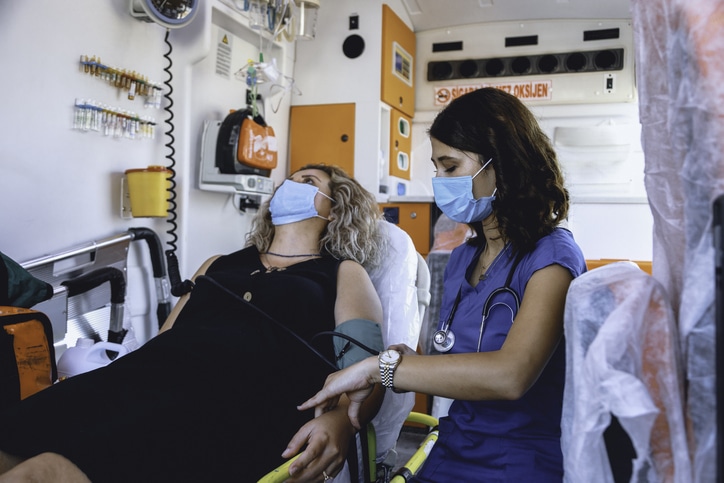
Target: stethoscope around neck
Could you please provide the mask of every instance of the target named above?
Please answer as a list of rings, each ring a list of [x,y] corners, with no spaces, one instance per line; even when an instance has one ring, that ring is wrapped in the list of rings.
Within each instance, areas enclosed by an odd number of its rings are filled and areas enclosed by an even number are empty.
[[[513,275],[522,257],[517,256],[509,272],[504,286],[494,289],[488,296],[483,306],[480,333],[478,344],[479,351],[482,338],[483,326],[491,310],[496,304],[492,303],[495,297],[501,294],[506,293],[511,294],[515,302],[515,314],[519,310],[520,304],[520,299],[517,293],[510,286]],[[453,318],[461,298],[461,289],[459,289],[451,311],[442,327],[433,334],[433,347],[439,352],[449,352],[455,344],[455,335],[451,328]]]

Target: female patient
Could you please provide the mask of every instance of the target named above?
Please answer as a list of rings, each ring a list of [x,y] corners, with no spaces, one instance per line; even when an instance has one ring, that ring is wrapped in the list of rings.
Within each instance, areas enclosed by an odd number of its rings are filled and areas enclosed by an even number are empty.
[[[280,455],[296,431],[298,444],[288,447],[285,457],[307,447],[290,469],[294,481],[320,481],[339,472],[354,432],[345,406],[318,417],[297,411],[294,404],[309,395],[335,367],[353,363],[348,359],[357,349],[340,358],[330,335],[314,336],[329,330],[351,334],[366,346],[380,350],[382,342],[379,327],[383,309],[363,266],[376,266],[386,249],[378,229],[379,212],[374,198],[340,169],[323,165],[309,165],[295,173],[279,187],[255,218],[246,248],[232,254],[210,259],[196,273],[192,293],[181,298],[159,334],[139,349],[98,370],[65,380],[27,399],[0,417],[0,474],[0,481],[186,482],[213,481],[255,481],[283,461]],[[380,396],[367,406],[366,417],[372,418],[381,400]]]

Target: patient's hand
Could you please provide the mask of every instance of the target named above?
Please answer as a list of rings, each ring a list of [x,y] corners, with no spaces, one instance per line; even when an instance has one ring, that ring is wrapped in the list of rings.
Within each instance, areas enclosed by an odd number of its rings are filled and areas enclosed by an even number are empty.
[[[330,476],[335,476],[343,468],[350,442],[355,430],[351,425],[344,407],[339,407],[309,421],[296,433],[289,443],[287,449],[282,453],[282,457],[288,458],[294,456],[306,445],[305,449],[291,465],[289,471],[291,478],[286,481],[295,482],[320,481],[323,477],[323,472]]]
[[[418,354],[415,350],[404,344],[395,344],[389,346],[388,349],[392,350],[396,350],[400,352],[403,356],[411,356],[418,355]]]

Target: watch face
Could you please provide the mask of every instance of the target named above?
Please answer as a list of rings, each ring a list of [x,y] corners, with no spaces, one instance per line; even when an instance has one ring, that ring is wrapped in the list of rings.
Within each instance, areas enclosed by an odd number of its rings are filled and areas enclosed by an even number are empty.
[[[387,350],[383,352],[382,352],[380,356],[380,360],[384,363],[386,363],[390,364],[398,361],[400,357],[400,353],[397,351],[391,350]]]

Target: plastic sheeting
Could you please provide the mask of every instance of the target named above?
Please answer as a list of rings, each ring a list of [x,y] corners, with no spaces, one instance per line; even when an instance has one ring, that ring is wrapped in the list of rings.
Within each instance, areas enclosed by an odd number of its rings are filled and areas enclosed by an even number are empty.
[[[714,255],[711,229],[713,200],[724,191],[724,65],[720,59],[724,48],[724,3],[720,0],[664,0],[656,1],[632,0],[637,79],[643,145],[645,156],[645,183],[654,221],[653,276],[665,286],[678,324],[686,374],[686,406],[695,482],[716,481],[716,431],[715,416],[716,400],[714,296],[715,286]]]
[[[466,223],[459,223],[452,220],[443,213],[439,215],[434,227],[434,241],[432,246],[430,252],[443,251],[451,252],[455,248],[464,242],[474,234],[472,230]]]
[[[677,330],[673,313],[661,284],[630,262],[617,262],[587,272],[573,281],[568,292],[564,320],[567,358],[562,427],[562,447],[564,458],[565,481],[575,483],[608,483],[614,481],[603,434],[611,421],[611,414],[615,415],[633,443],[637,457],[634,461],[631,481],[690,483],[691,477],[683,408],[682,375]]]
[[[416,285],[418,265],[417,253],[409,235],[397,226],[382,220],[381,227],[388,235],[388,252],[382,265],[368,273],[377,291],[383,307],[382,338],[385,347],[394,344],[403,343],[412,348],[417,348],[421,325]],[[386,391],[382,405],[372,422],[376,432],[377,460],[382,461],[394,447],[406,418],[414,406],[415,400],[415,393],[397,393]],[[336,483],[349,481],[349,472],[344,468],[334,480]]]

